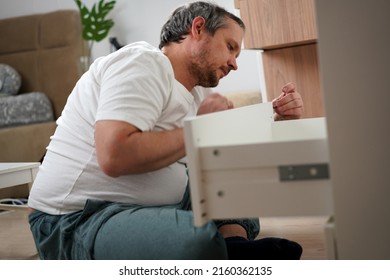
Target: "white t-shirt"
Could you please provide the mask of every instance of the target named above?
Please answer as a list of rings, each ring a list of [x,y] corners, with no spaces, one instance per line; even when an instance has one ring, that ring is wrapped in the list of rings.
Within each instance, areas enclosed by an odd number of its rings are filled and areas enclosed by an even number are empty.
[[[64,214],[83,209],[87,198],[130,203],[140,205],[163,205],[177,203],[182,199],[188,179],[184,164],[174,163],[160,170],[136,175],[129,175],[112,178],[102,172],[97,162],[94,135],[95,122],[99,120],[115,120],[128,122],[143,131],[154,131],[169,130],[183,126],[184,117],[195,115],[200,102],[208,92],[201,88],[195,88],[191,93],[175,79],[173,69],[169,60],[161,51],[144,42],[139,42],[127,46],[107,56],[97,59],[80,79],[70,95],[61,116],[57,122],[57,128],[47,149],[47,153],[32,188],[28,202],[29,206],[50,214]]]

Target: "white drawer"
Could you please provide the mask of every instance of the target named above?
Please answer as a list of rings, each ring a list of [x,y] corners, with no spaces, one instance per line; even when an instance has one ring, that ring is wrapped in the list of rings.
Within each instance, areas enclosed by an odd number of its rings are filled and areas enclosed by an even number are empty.
[[[328,166],[329,161],[326,128],[326,120],[322,118],[307,119],[273,122],[272,117],[273,111],[270,102],[206,115],[187,119],[184,125],[187,156],[190,180],[190,187],[195,224],[199,226],[211,219],[228,218],[237,218],[267,216],[294,216],[333,215],[333,203]]]

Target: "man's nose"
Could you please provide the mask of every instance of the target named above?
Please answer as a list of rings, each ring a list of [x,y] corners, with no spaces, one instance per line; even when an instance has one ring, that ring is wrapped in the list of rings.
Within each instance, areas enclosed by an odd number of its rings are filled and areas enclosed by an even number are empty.
[[[236,57],[234,57],[230,59],[228,63],[230,70],[236,70],[238,69],[237,60],[236,62]]]

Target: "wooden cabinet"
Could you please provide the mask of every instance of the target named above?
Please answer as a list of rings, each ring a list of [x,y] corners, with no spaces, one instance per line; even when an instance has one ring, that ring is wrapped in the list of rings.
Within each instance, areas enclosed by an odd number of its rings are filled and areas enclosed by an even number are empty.
[[[264,50],[262,54],[267,95],[269,101],[275,98],[281,93],[281,89],[284,84],[288,82],[294,82],[303,98],[305,107],[304,117],[319,117],[324,116],[323,100],[321,92],[319,73],[317,47],[317,33],[315,13],[314,0],[235,0],[236,8],[240,9],[240,15],[247,28],[244,40],[244,47],[247,49],[259,49]]]
[[[322,95],[320,93],[320,87],[319,72],[317,54],[317,48],[316,44],[310,44],[306,45],[303,45],[268,51],[264,51],[262,56],[263,60],[264,72],[267,89],[268,99],[271,100],[280,94],[280,87],[290,80],[296,83],[297,89],[302,96],[305,108],[304,117],[315,117],[324,116],[323,101]]]

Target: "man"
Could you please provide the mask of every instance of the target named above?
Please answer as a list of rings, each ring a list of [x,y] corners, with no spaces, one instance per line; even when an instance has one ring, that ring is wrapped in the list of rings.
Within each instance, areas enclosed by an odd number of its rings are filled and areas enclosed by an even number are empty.
[[[215,87],[221,78],[237,68],[236,59],[239,55],[245,26],[240,19],[213,4],[205,2],[196,2],[177,8],[162,29],[160,49],[155,48],[144,42],[135,43],[124,47],[114,53],[96,60],[75,86],[58,121],[58,126],[49,144],[45,158],[32,188],[29,200],[31,211],[29,221],[41,259],[156,259],[299,258],[302,250],[297,243],[283,239],[273,238],[254,241],[259,229],[258,222],[254,220],[212,221],[201,228],[195,228],[192,224],[186,167],[180,160],[185,157],[183,121],[187,116],[210,113],[232,108],[232,103],[224,96],[217,94],[207,94],[204,88]],[[302,112],[302,102],[293,85],[289,84],[274,105],[277,118],[299,118]]]

